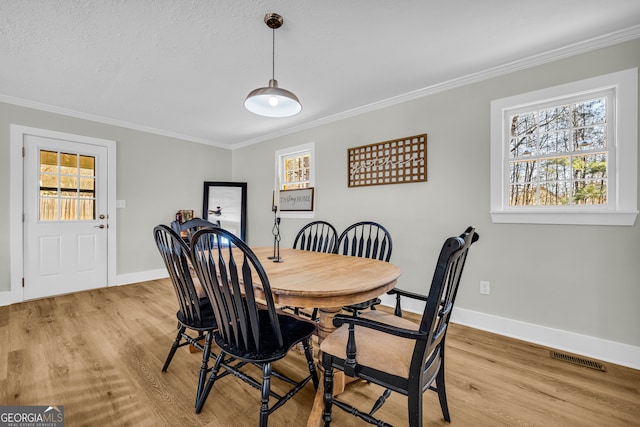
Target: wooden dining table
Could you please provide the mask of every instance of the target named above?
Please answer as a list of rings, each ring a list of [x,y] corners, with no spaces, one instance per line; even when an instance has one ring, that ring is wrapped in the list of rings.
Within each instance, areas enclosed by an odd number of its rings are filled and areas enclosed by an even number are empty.
[[[343,306],[362,302],[378,297],[394,287],[401,272],[399,267],[391,263],[364,258],[291,249],[280,249],[281,262],[273,262],[269,257],[273,255],[273,247],[251,247],[267,274],[275,303],[283,306],[319,308],[318,337],[319,343],[334,330],[333,319],[341,311]],[[323,398],[322,380],[315,396],[313,408],[306,426],[319,426],[322,420]],[[344,390],[345,380],[343,372],[336,372],[334,380],[334,394],[338,394]]]

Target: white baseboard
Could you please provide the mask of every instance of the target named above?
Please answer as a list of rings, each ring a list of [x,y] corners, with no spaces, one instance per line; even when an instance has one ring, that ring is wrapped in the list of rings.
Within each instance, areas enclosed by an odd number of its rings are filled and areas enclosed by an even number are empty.
[[[543,326],[456,307],[453,311],[451,321],[463,325],[509,337],[584,356],[628,367],[634,369],[640,369],[640,347]],[[424,305],[404,298],[402,308],[407,311],[421,313],[424,309]],[[384,295],[381,299],[384,305],[395,306],[395,300],[393,296]]]
[[[117,286],[130,284],[152,280],[155,280],[169,277],[166,268],[161,269],[144,271],[140,272],[117,275],[115,285]]]

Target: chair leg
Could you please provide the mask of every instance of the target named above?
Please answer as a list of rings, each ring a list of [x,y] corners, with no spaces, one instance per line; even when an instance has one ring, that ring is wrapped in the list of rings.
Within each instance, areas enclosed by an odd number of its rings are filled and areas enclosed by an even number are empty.
[[[444,366],[442,365],[436,377],[436,387],[441,408],[443,415],[444,421],[450,422],[450,417],[446,395],[446,390],[444,374]]]
[[[199,414],[210,392],[217,377],[222,361],[223,361],[224,353],[220,352],[216,360],[211,372],[209,379],[197,402],[196,409],[196,413]]]
[[[182,335],[186,329],[186,327],[182,326],[181,326],[178,331],[177,335],[173,343],[169,353],[162,369],[162,372],[166,372],[179,345],[182,337]]]
[[[313,357],[311,348],[310,343],[310,338],[302,342],[310,373],[312,377],[312,381],[315,389],[318,390],[319,381],[314,360]]]
[[[391,389],[386,389],[383,393],[377,400],[369,413],[369,415],[373,415],[377,410],[379,410],[389,397],[391,393]]]
[[[408,415],[409,427],[422,427],[422,417],[423,413],[422,408],[422,402],[423,398],[422,389],[419,387],[410,385],[408,391]]]
[[[333,367],[329,364],[325,364],[323,359],[324,373],[324,384],[323,382],[324,390],[323,396],[324,400],[324,407],[323,414],[324,426],[329,427],[332,420],[332,408],[333,392],[334,372]]]
[[[272,369],[271,363],[269,362],[264,364],[263,369],[263,377],[262,392],[260,414],[260,427],[267,427],[268,423],[269,407],[268,407],[270,392],[270,380]]]
[[[203,356],[199,379],[196,396],[195,405],[197,406],[200,396],[205,384],[208,367],[208,362],[210,355],[213,332],[209,331],[206,336],[205,341],[203,352]]]

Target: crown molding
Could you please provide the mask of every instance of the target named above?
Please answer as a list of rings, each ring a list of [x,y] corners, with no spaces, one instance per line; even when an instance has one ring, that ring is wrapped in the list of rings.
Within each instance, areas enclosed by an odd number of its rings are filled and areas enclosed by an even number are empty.
[[[52,105],[24,99],[7,95],[0,94],[0,102],[34,109],[67,116],[96,122],[139,131],[197,143],[204,144],[226,149],[230,148],[228,145],[216,143],[205,139],[179,133],[160,129],[112,118],[78,111]]]

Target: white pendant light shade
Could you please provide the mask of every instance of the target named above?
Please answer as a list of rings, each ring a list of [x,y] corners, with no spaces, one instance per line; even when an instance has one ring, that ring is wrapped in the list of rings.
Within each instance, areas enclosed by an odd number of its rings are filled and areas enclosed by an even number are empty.
[[[267,26],[272,29],[272,77],[269,82],[269,86],[256,89],[250,92],[244,102],[245,108],[251,112],[262,116],[271,117],[288,117],[297,114],[302,110],[302,106],[296,95],[289,91],[278,87],[278,83],[275,79],[275,29],[280,28],[284,22],[283,17],[275,13],[270,13],[265,16],[264,21]]]
[[[268,87],[264,87],[253,90],[246,98],[244,104],[247,109],[252,112],[259,115],[269,117],[287,117],[292,116],[298,113],[302,110],[302,106],[296,95],[289,91],[279,88],[276,80],[271,79]]]

